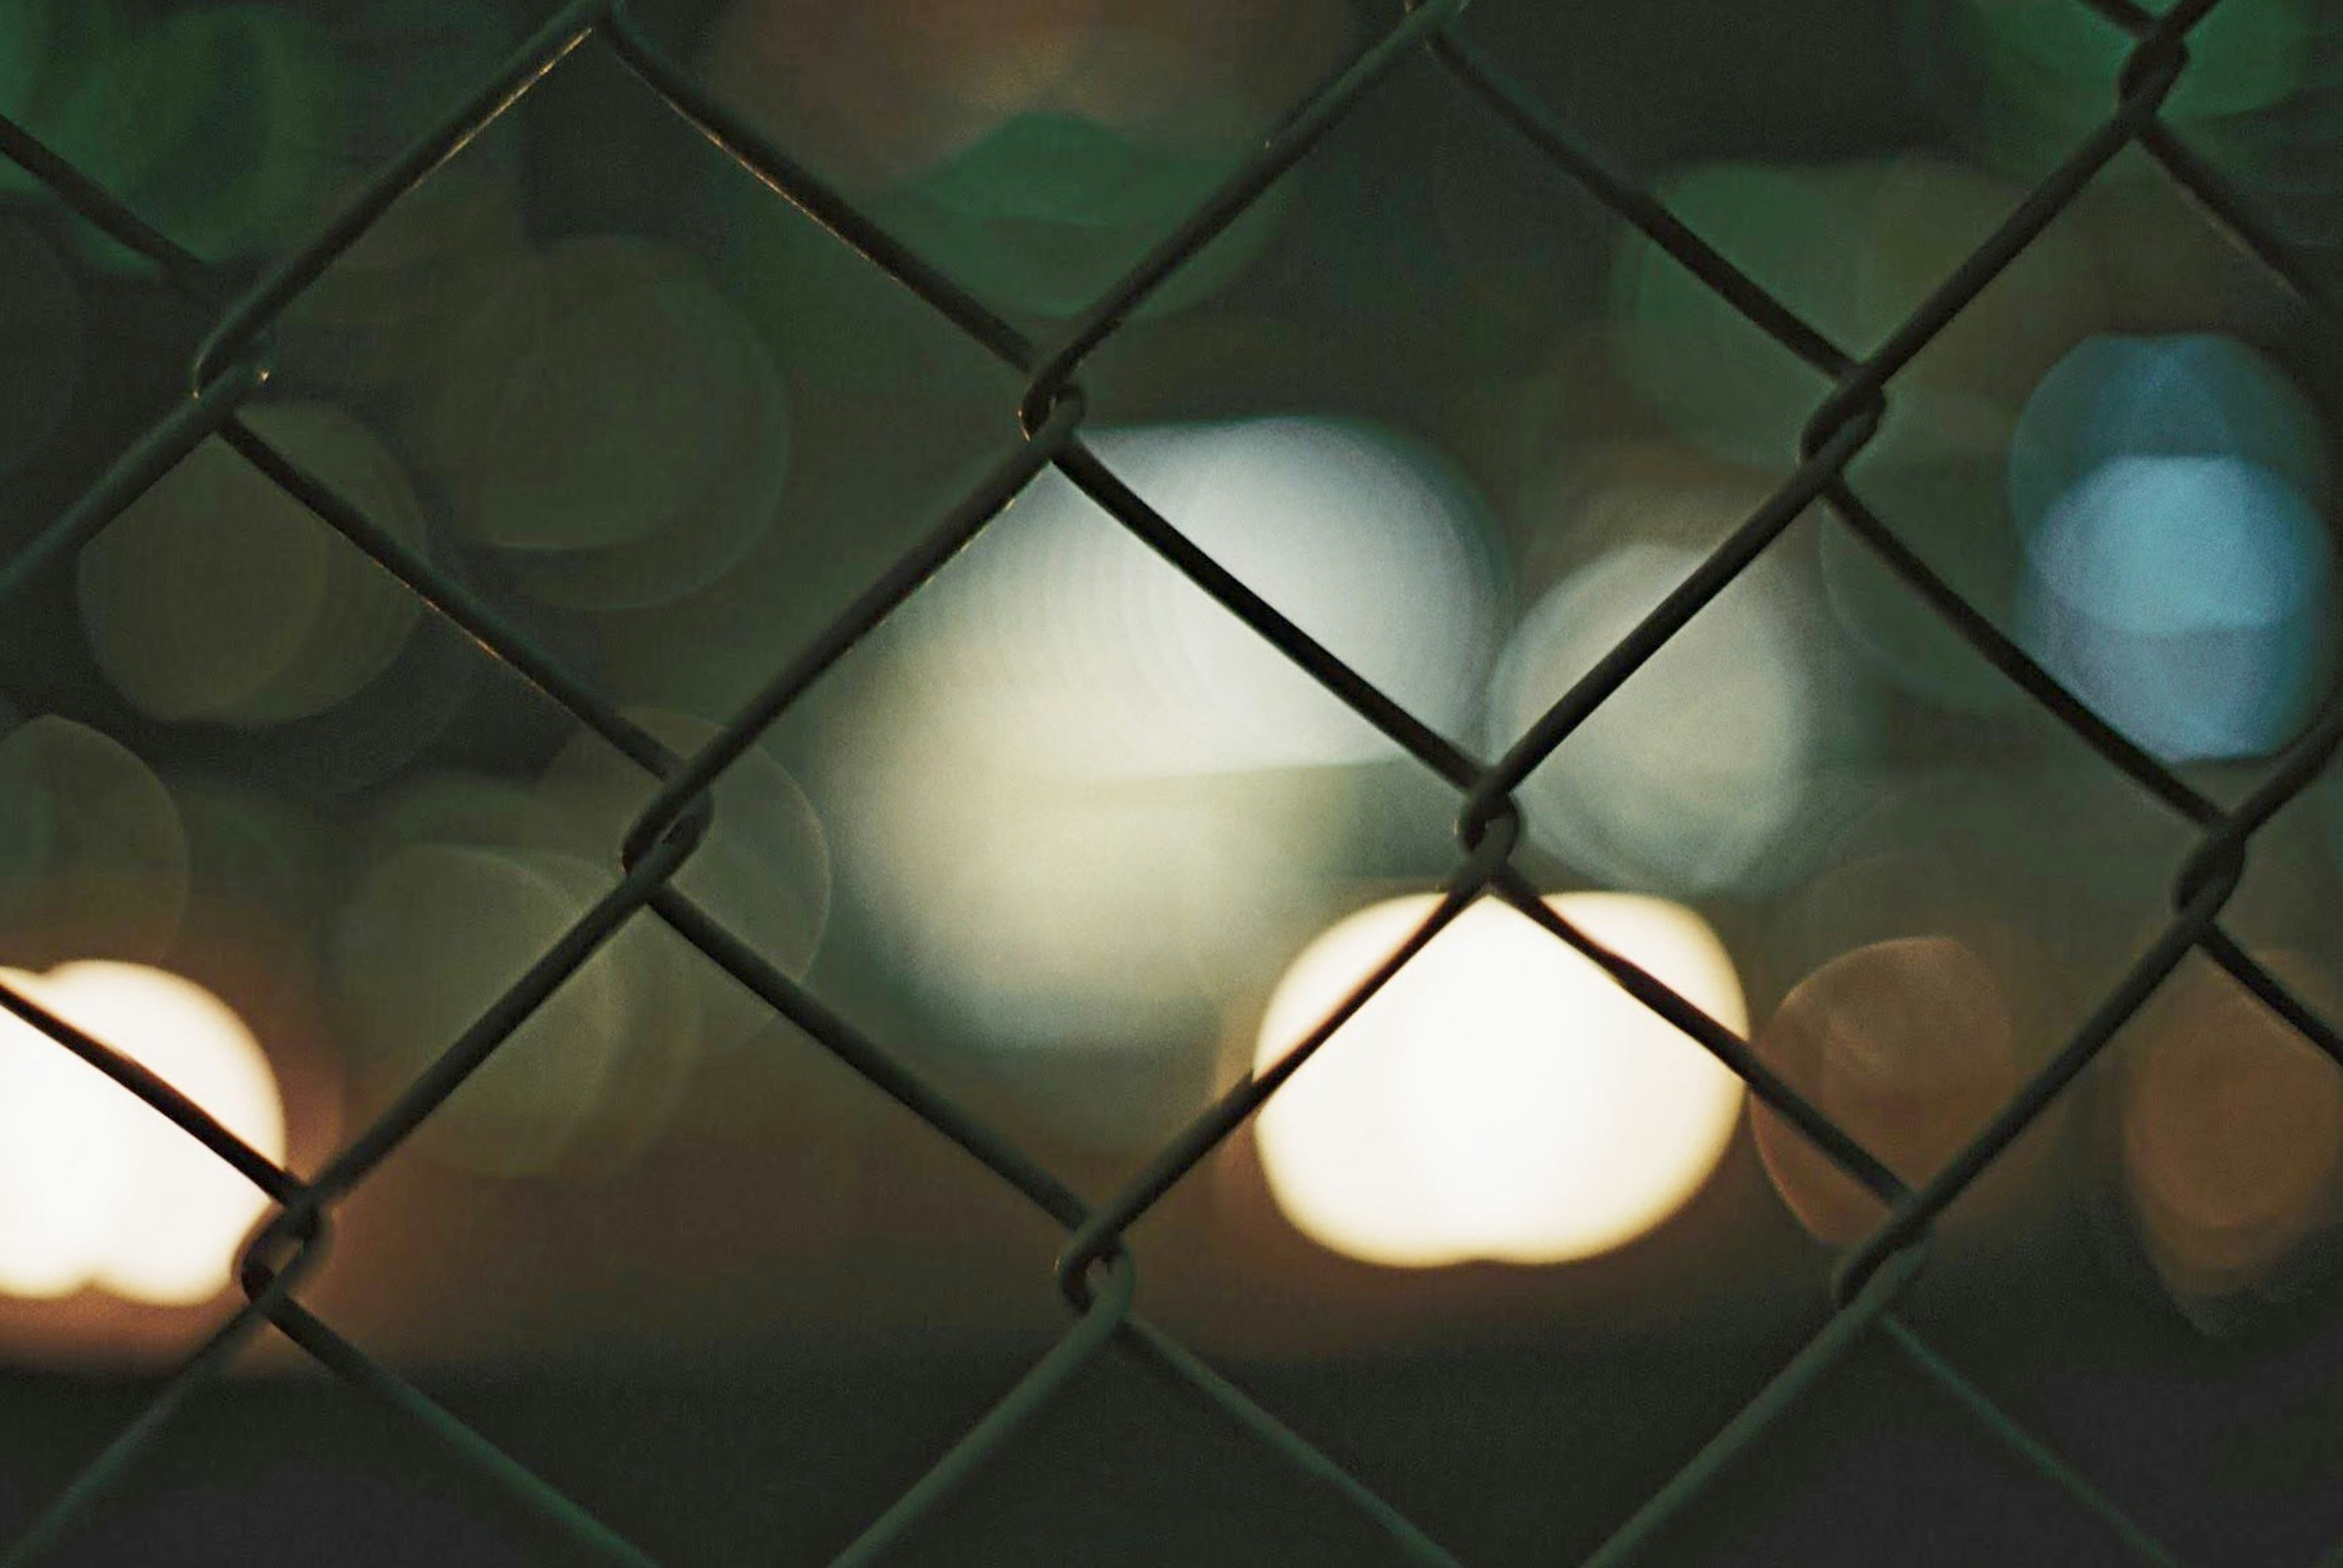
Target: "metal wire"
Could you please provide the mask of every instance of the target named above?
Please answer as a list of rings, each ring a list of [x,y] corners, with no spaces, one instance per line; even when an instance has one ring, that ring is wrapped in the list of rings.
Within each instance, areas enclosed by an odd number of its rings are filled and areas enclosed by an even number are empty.
[[[0,572],[3,598],[83,546],[199,442],[215,434],[539,691],[660,782],[617,847],[622,879],[374,1121],[307,1181],[264,1157],[139,1065],[3,988],[0,1005],[112,1078],[257,1185],[277,1206],[238,1269],[246,1300],[0,1557],[0,1568],[32,1563],[85,1522],[252,1334],[271,1324],[348,1384],[434,1436],[581,1549],[604,1561],[642,1565],[649,1557],[308,1312],[296,1293],[325,1248],[332,1211],[603,943],[648,910],[761,1000],[1066,1229],[1056,1280],[1076,1315],[1054,1347],[835,1561],[870,1563],[980,1473],[1011,1435],[1110,1346],[1152,1370],[1366,1518],[1414,1563],[1454,1564],[1431,1537],[1135,1311],[1141,1285],[1126,1232],[1255,1111],[1444,925],[1483,895],[1507,900],[1723,1061],[1891,1211],[1835,1271],[1835,1311],[1775,1378],[1586,1561],[1628,1562],[1867,1335],[1879,1334],[2006,1449],[2106,1525],[2108,1542],[2151,1563],[2178,1561],[2145,1525],[2001,1411],[1896,1315],[1895,1303],[1926,1267],[1931,1223],[2104,1048],[2190,950],[2203,952],[2338,1062],[2337,1031],[2241,950],[2218,923],[2256,831],[2312,780],[2343,739],[2343,698],[2336,698],[2248,800],[2226,811],[2115,732],[1930,570],[1855,488],[1846,469],[1880,427],[1896,377],[2126,147],[2137,147],[2232,241],[2312,307],[2332,317],[2336,303],[2290,248],[2157,115],[2187,68],[2186,36],[2220,0],[2183,0],[2157,17],[2124,0],[2077,0],[2133,35],[2110,113],[1872,355],[1854,357],[1733,266],[1652,197],[1580,147],[1551,115],[1450,31],[1465,0],[1417,0],[1051,344],[1033,343],[704,92],[648,38],[623,0],[577,0],[523,44],[497,73],[243,292],[15,125],[0,118],[0,151],[105,233],[148,257],[216,322],[191,363],[188,394]],[[1205,1110],[1094,1211],[1043,1165],[777,969],[674,885],[713,817],[710,786],[751,744],[1050,467],[1459,794],[1459,861],[1435,910],[1302,1043]],[[676,757],[541,647],[243,422],[237,410],[268,380],[271,324],[388,209],[580,47],[601,46],[724,154],[1027,380],[1018,408],[1023,437],[967,496],[792,658],[694,756]],[[1242,215],[1408,57],[1436,60],[1465,103],[1491,116],[1568,181],[1636,229],[1774,342],[1835,383],[1805,426],[1795,470],[1697,569],[1492,765],[1440,735],[1312,640],[1136,496],[1084,442],[1080,369],[1172,272]],[[1961,1152],[1916,1190],[1761,1064],[1745,1041],[1550,910],[1510,860],[1521,827],[1511,790],[1816,501],[1973,648],[2104,759],[2199,831],[2198,845],[2175,875],[2173,920],[2056,1055]]]

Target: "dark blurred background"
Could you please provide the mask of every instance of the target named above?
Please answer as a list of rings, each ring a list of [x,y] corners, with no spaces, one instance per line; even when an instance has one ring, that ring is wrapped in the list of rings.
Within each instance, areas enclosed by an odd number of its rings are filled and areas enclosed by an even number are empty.
[[[1097,1199],[1282,1039],[1262,1022],[1295,956],[1347,914],[1435,888],[1454,861],[1454,792],[1276,663],[1063,484],[1048,477],[726,774],[715,836],[683,885],[811,991]],[[252,422],[679,749],[694,747],[1016,443],[1021,378],[728,161],[591,40],[413,193],[287,313]],[[1063,1332],[1046,1218],[641,920],[347,1203],[307,1304],[665,1563],[826,1559],[880,1512]],[[1446,735],[1493,757],[1783,477],[1826,383],[1731,314],[1423,59],[1410,60],[1102,347],[1081,376],[1100,452],[1179,527]],[[225,1000],[265,1054],[289,1163],[313,1171],[617,878],[617,844],[650,781],[212,443],[0,615],[0,963],[29,976],[86,960],[160,967]],[[1817,513],[1525,784],[1523,865],[1546,890],[1664,898],[1705,922],[1760,1050],[1916,1179],[2070,1033],[2158,930],[2193,832],[1966,650]],[[2218,801],[2241,798],[2307,720],[2335,669],[2335,336],[2127,152],[1899,382],[1855,482],[1936,569],[2122,731]],[[2343,1078],[2196,959],[1946,1222],[1903,1318],[2025,1426],[2190,1562],[2312,1563],[2338,1547]],[[1835,1196],[1730,1102],[1677,1207],[1610,1247],[1544,1261],[1471,1226],[1433,1267],[1365,1254],[1291,1205],[1296,1161],[1244,1129],[1133,1231],[1141,1308],[1469,1563],[1573,1562],[1601,1543],[1825,1321]],[[718,96],[1005,317],[1046,341],[1396,16],[1363,0],[674,0],[644,20]],[[1582,144],[1854,353],[1873,348],[2112,106],[2124,41],[2079,2],[1479,3],[1458,26]],[[0,108],[236,282],[294,244],[550,14],[515,0],[0,0]],[[565,1547],[433,1445],[265,1335],[57,1559],[89,1563],[558,1562]],[[1350,1563],[1403,1560],[1340,1502],[1113,1350],[899,1551],[907,1563]],[[2119,1562],[2118,1542],[1875,1337],[1829,1374],[1653,1549],[1662,1563]],[[0,546],[29,542],[176,400],[214,314],[13,169],[0,173]],[[236,1298],[168,1299],[0,1258],[0,1534],[54,1496]],[[2167,116],[2329,278],[2343,255],[2343,12],[2323,0],[2224,0]],[[2323,781],[2260,835],[2228,925],[2318,1008],[2343,995],[2343,791]],[[29,1232],[55,1175],[18,1157],[0,1217]],[[1521,1089],[1443,1036],[1487,1115]],[[1571,1044],[1566,1026],[1473,1014],[1473,1030]],[[20,1140],[45,1115],[24,1075],[0,1080]],[[1353,1154],[1406,1173],[1413,1130]],[[135,1247],[136,1189],[101,1241]]]

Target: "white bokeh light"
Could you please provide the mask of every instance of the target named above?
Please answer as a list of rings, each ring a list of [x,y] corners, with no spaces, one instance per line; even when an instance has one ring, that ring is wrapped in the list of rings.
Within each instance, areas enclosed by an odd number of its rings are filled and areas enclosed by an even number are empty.
[[[1773,881],[1805,843],[1851,722],[1838,673],[1778,570],[1761,561],[1728,586],[1603,703],[1519,788],[1531,834],[1587,872],[1617,885],[1695,894]],[[1702,562],[1698,551],[1643,541],[1616,548],[1563,581],[1525,615],[1493,678],[1489,719],[1493,750],[1509,745],[1589,671]]]
[[[1559,1262],[1611,1250],[1648,1231],[1680,1208],[1713,1171],[1731,1140],[1745,1091],[1740,1080],[1586,960],[1511,908],[1485,900],[1464,911],[1371,999],[1269,1102],[1256,1121],[1261,1157],[1275,1202],[1302,1231],[1337,1252],[1385,1266],[1430,1267],[1480,1259],[1533,1264]],[[1547,903],[1604,947],[1643,967],[1731,1030],[1746,1030],[1745,1005],[1729,958],[1711,930],[1692,911],[1657,900],[1624,894],[1567,894]],[[1256,1071],[1281,1059],[1411,935],[1439,901],[1427,895],[1381,903],[1342,921],[1302,951],[1273,994],[1258,1040]]]
[[[236,1247],[269,1202],[246,1179],[126,1091],[12,1014],[0,1017],[0,1293],[38,1299],[62,1297],[91,1285],[151,1304],[194,1304],[226,1288]],[[286,1147],[284,1114],[270,1065],[234,1012],[199,986],[161,970],[119,962],[85,960],[41,975],[0,969],[0,982],[148,1068],[269,1159],[282,1162]]]
[[[1136,778],[1356,762],[1397,756],[1397,748],[1054,472],[1044,474],[907,614],[921,642],[914,658],[953,692],[944,709],[1001,753],[1075,777]],[[1348,665],[1436,729],[1453,732],[1469,719],[1493,645],[1497,574],[1482,508],[1446,463],[1408,440],[1352,422],[1296,417],[1102,433],[1092,444],[1104,463],[1196,545]]]

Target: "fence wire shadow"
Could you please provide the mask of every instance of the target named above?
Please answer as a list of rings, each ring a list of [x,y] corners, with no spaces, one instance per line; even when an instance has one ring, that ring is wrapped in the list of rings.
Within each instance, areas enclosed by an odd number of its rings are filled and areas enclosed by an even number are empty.
[[[1300,104],[1210,197],[1050,341],[1035,341],[1003,319],[705,91],[648,37],[625,0],[575,0],[523,43],[491,79],[366,183],[315,235],[240,290],[18,126],[0,117],[0,150],[89,224],[155,262],[173,288],[216,315],[190,367],[187,395],[0,571],[0,597],[15,593],[76,551],[198,443],[215,435],[540,692],[659,782],[617,849],[620,879],[373,1121],[307,1179],[266,1158],[145,1068],[2,986],[0,1006],[115,1080],[255,1184],[275,1206],[238,1261],[244,1302],[0,1556],[0,1568],[33,1563],[102,1508],[109,1490],[168,1433],[173,1419],[264,1326],[273,1326],[337,1377],[429,1434],[594,1558],[639,1566],[652,1559],[304,1307],[297,1292],[324,1253],[334,1210],[618,930],[649,912],[861,1077],[962,1150],[1068,1232],[1054,1274],[1073,1318],[1061,1338],[834,1562],[867,1563],[916,1526],[1101,1352],[1131,1356],[1254,1438],[1296,1478],[1339,1496],[1417,1563],[1455,1565],[1431,1536],[1136,1311],[1139,1276],[1122,1237],[1450,922],[1483,896],[1506,900],[1716,1057],[1889,1210],[1885,1219],[1836,1263],[1831,1316],[1770,1382],[1585,1561],[1627,1563],[1866,1336],[1879,1335],[2002,1447],[2097,1520],[2111,1544],[2150,1563],[2179,1561],[2145,1525],[2005,1412],[1896,1315],[1898,1297],[1925,1269],[1932,1223],[2084,1069],[2191,950],[2207,956],[2338,1063],[2343,1038],[2242,950],[2219,923],[2255,833],[2314,779],[2343,739],[2343,694],[2335,694],[2248,799],[2225,810],[2135,746],[2068,692],[1924,563],[1848,479],[1847,467],[1880,428],[1896,378],[2127,147],[2139,148],[2225,235],[2312,309],[2335,319],[2337,302],[2291,247],[2157,116],[2187,67],[2187,36],[2222,0],[2181,0],[2159,16],[2127,0],[2077,0],[2134,38],[2107,116],[1871,354],[1852,355],[1737,269],[1646,192],[1612,172],[1453,29],[1466,0],[1415,0],[1341,73]],[[1050,467],[1457,793],[1458,859],[1435,908],[1393,953],[1281,1060],[1244,1080],[1182,1129],[1109,1200],[1092,1209],[1064,1181],[768,961],[673,883],[713,820],[711,785],[779,719]],[[272,323],[386,212],[582,47],[600,47],[717,148],[1025,379],[1015,442],[980,482],[788,662],[694,755],[676,755],[493,608],[266,439],[238,413],[270,377]],[[1588,197],[1634,227],[1775,344],[1835,383],[1804,427],[1794,471],[1685,580],[1493,762],[1474,757],[1417,719],[1289,621],[1140,498],[1083,441],[1082,367],[1165,280],[1245,211],[1406,59],[1428,55],[1453,84],[1461,112],[1489,114]],[[1572,927],[1510,861],[1523,826],[1511,792],[1664,644],[1816,503],[2006,679],[2199,834],[2171,883],[2172,920],[2046,1064],[1935,1177],[1915,1189],[1761,1062],[1749,1045],[1650,975]]]

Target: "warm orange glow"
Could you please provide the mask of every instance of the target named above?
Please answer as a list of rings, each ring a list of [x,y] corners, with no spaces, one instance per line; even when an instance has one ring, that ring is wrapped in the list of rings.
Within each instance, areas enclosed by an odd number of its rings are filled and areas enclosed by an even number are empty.
[[[1756,1051],[1795,1089],[1910,1184],[1922,1183],[1963,1147],[2019,1088],[2020,1071],[2000,980],[1970,949],[1947,938],[1922,937],[1876,942],[1839,956],[1805,979],[1785,1000],[1756,1040]],[[1761,1160],[1784,1201],[1810,1232],[1831,1245],[1850,1246],[1884,1220],[1887,1210],[1785,1119],[1753,1100],[1753,1133]]]
[[[2335,1221],[2343,1192],[2343,1070],[2223,972],[2193,962],[2176,974],[2140,1018],[2124,1088],[2120,1154],[2131,1210],[2146,1249],[2169,1290],[2185,1302],[2248,1289],[2270,1280],[2317,1229]],[[2283,952],[2267,960],[2297,992],[2325,1001],[2324,976]]]
[[[1604,1252],[1646,1231],[1680,1208],[1712,1171],[1730,1141],[1744,1091],[1740,1080],[1588,961],[1513,910],[1486,900],[1465,911],[1379,991],[1270,1102],[1257,1121],[1261,1157],[1277,1205],[1304,1232],[1329,1248],[1374,1263],[1421,1268],[1478,1259],[1545,1264]],[[1553,897],[1548,905],[1598,942],[1646,969],[1730,1030],[1745,1029],[1745,1003],[1728,956],[1710,929],[1689,910],[1645,897],[1588,893]],[[1261,1031],[1256,1069],[1278,1060],[1406,939],[1438,902],[1425,896],[1386,902],[1353,916],[1312,943],[1280,983]]]
[[[117,1084],[14,1016],[0,1015],[0,1293],[36,1299],[61,1297],[90,1286],[154,1304],[194,1304],[226,1289],[236,1247],[269,1201],[246,1179]],[[257,1043],[233,1012],[200,986],[159,970],[116,961],[66,964],[44,975],[0,969],[0,982],[152,1070],[273,1161],[286,1155],[284,1116],[273,1074]]]

